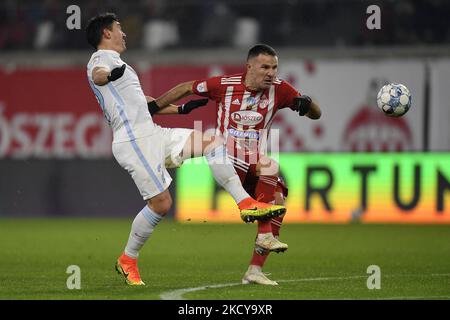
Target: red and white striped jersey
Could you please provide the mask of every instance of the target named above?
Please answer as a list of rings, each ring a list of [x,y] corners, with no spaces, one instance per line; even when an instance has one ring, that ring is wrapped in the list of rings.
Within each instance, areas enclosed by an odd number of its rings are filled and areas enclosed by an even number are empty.
[[[249,142],[256,141],[267,137],[260,136],[263,134],[267,135],[276,113],[280,109],[288,107],[292,107],[293,98],[300,96],[300,93],[287,82],[277,78],[270,87],[262,91],[254,91],[246,87],[244,83],[245,73],[240,74],[219,76],[203,80],[195,81],[193,85],[193,92],[198,95],[203,96],[215,101],[217,106],[217,119],[216,132],[222,134],[227,140],[232,139],[240,146],[245,140],[245,149],[256,151],[254,148],[249,146]]]

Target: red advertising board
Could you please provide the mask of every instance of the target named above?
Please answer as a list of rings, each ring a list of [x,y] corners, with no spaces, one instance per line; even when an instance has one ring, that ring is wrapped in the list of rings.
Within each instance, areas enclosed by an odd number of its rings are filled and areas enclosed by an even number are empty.
[[[101,112],[87,82],[85,71],[81,68],[74,69],[43,69],[0,71],[0,157],[25,158],[63,158],[80,157],[87,158],[110,157],[110,151],[111,131],[106,125]]]
[[[100,109],[87,81],[85,68],[78,68],[0,70],[0,158],[96,158],[111,157],[111,131],[104,120]],[[229,73],[241,71],[241,67],[226,67],[219,70],[205,66],[162,66],[140,71],[140,78],[145,94],[156,97],[181,82],[209,77],[212,70]],[[202,121],[203,130],[215,125],[215,106],[211,101],[208,106],[189,115],[155,116],[153,121],[165,127],[194,127],[194,121]]]
[[[323,111],[322,119],[314,121],[298,116],[290,110],[281,110],[273,121],[272,134],[280,137],[278,149],[283,152],[328,152],[357,151],[372,152],[376,151],[391,152],[419,151],[423,150],[424,122],[423,109],[425,72],[422,64],[418,61],[389,61],[380,66],[375,62],[365,61],[317,61],[306,65],[303,61],[285,61],[280,72],[280,78],[289,80],[300,92],[307,94],[319,102]],[[100,109],[87,82],[85,67],[74,68],[11,70],[0,70],[0,158],[94,158],[111,157],[111,131],[107,126]],[[176,65],[142,67],[135,65],[145,94],[157,97],[179,83],[224,74],[232,74],[244,71],[244,65],[221,66],[217,65],[200,65],[196,66]],[[381,82],[394,80],[406,84],[413,94],[413,105],[410,112],[402,118],[391,119],[384,116],[376,106],[376,94]],[[205,130],[215,127],[216,109],[211,101],[207,106],[186,115],[155,115],[154,121],[164,127],[184,127]],[[345,82],[340,78],[343,73],[351,80]],[[184,98],[180,103],[196,97]],[[195,127],[194,121],[199,121]]]

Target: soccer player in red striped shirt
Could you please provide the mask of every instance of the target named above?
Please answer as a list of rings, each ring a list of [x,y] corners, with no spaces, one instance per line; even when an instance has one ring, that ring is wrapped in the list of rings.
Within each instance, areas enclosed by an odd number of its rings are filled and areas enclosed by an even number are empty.
[[[258,44],[251,48],[248,53],[246,71],[239,74],[218,76],[207,79],[181,83],[155,100],[153,112],[190,94],[196,94],[214,100],[217,105],[217,124],[216,133],[225,137],[229,156],[232,161],[244,187],[257,200],[268,203],[284,204],[287,193],[287,188],[279,174],[278,164],[272,159],[266,156],[261,148],[261,141],[265,141],[274,118],[277,111],[284,108],[290,108],[301,116],[305,116],[311,119],[320,119],[321,111],[317,103],[312,101],[308,96],[302,95],[289,83],[277,77],[278,58],[274,49],[264,44]],[[253,254],[249,267],[242,280],[243,284],[252,283],[268,285],[278,285],[275,281],[269,280],[261,270],[270,252],[283,252],[289,247],[277,239],[284,215],[265,221],[258,221],[258,230]]]

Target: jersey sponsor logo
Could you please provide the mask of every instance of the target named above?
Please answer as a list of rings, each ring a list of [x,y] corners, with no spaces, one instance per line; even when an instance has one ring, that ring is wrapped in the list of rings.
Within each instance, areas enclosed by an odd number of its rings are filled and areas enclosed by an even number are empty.
[[[237,111],[232,113],[231,117],[233,121],[237,124],[242,125],[254,126],[258,124],[262,121],[264,117],[259,113],[254,111],[244,110],[242,111]]]
[[[207,86],[205,81],[200,83],[197,86],[197,90],[200,94],[201,93],[207,92]]]
[[[258,140],[259,138],[259,132],[255,131],[245,131],[237,130],[233,128],[229,128],[228,131],[231,136],[238,138],[246,138]]]
[[[240,105],[241,104],[238,98],[234,99],[236,100],[233,100],[232,104],[236,105]]]

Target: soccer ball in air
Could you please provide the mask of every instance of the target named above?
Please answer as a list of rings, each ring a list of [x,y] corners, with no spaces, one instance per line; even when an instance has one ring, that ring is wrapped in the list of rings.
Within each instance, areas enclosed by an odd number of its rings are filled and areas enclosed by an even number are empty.
[[[391,83],[383,86],[378,93],[377,98],[377,103],[378,107],[382,110],[385,115],[392,117],[399,117],[403,115],[410,109],[411,105],[411,96],[409,91],[407,87],[402,84]]]

